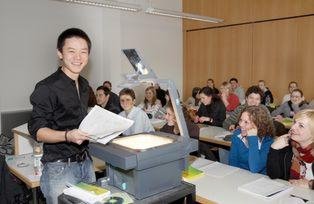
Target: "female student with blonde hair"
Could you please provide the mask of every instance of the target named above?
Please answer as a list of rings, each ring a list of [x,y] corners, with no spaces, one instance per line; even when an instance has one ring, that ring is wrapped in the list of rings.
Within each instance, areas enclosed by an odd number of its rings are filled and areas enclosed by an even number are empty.
[[[278,137],[275,141],[271,146],[267,162],[267,173],[270,178],[274,179],[278,178],[288,180],[293,184],[299,186],[307,188],[314,189],[314,179],[313,181],[314,167],[313,163],[314,161],[314,110],[302,110],[294,116],[294,123],[290,130],[288,134]]]

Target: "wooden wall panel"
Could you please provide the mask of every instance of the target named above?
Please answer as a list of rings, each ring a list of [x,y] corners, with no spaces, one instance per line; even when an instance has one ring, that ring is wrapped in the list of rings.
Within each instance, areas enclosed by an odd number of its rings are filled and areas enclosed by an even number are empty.
[[[287,91],[287,85],[289,81],[296,80],[297,68],[297,24],[296,19],[288,19],[290,20],[273,21],[254,24],[253,29],[253,60],[252,73],[253,71],[252,83],[257,83],[259,79],[264,79],[272,92],[276,100],[280,102],[283,96]]]
[[[205,85],[208,78],[213,78],[216,83],[216,87],[219,88],[221,83],[226,80],[228,80],[232,77],[237,77],[246,87],[251,76],[251,69],[250,69],[252,57],[251,50],[252,50],[251,29],[252,31],[251,25],[241,25],[243,26],[221,28],[219,29],[212,29],[204,31],[199,31],[187,32],[186,59],[186,65],[184,71],[184,99],[190,96],[192,88],[199,85],[201,87]]]
[[[314,12],[314,1],[312,0],[259,0],[253,0],[256,1],[252,4],[253,6],[253,10],[254,16],[253,20],[259,20],[257,21],[263,20],[281,18],[297,16],[313,14]]]
[[[252,25],[242,25],[240,26],[236,26],[214,29],[210,32],[217,32],[217,46],[212,48],[216,55],[214,63],[214,70],[210,73],[216,82],[216,85],[218,88],[223,81],[228,81],[231,77],[235,77],[238,79],[242,86],[247,87],[249,82],[251,78],[252,42]]]
[[[203,32],[186,32],[186,42],[185,59],[188,59],[185,61],[184,74],[184,85],[183,98],[187,99],[186,98],[190,96],[193,88],[197,86],[202,87],[206,85],[206,82],[212,69],[212,65],[214,60],[216,56],[216,53],[212,52],[212,47],[216,47],[215,34],[214,32],[205,31]]]
[[[311,17],[301,18],[297,19],[298,32],[297,47],[297,68],[296,75],[298,79],[299,85],[303,91],[306,99],[309,101],[314,99],[313,81],[314,77],[314,54],[313,56],[314,48],[314,16],[309,16]]]
[[[208,16],[218,18],[224,19],[224,22],[216,24],[214,23],[209,23],[197,21],[187,20],[184,21],[184,30],[188,30],[200,28],[205,28],[226,25],[240,23],[249,22],[251,18],[251,9],[252,0],[183,0],[183,11],[185,12]]]
[[[213,27],[219,26],[236,24],[247,23],[266,20],[273,19],[285,18],[295,16],[308,15],[314,13],[314,0],[182,0],[183,4],[183,11],[186,12],[193,13],[201,15],[205,15],[224,19],[223,23],[216,24],[212,23],[206,23],[198,21],[186,20],[184,21],[183,26],[185,30]]]

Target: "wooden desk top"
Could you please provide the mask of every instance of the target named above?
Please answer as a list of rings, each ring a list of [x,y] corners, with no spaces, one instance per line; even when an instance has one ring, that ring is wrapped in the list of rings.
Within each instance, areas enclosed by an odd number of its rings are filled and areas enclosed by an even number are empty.
[[[27,125],[27,123],[24,124],[19,126],[12,129],[12,132],[16,134],[16,135],[20,135],[26,138],[33,139],[29,133]],[[105,162],[95,157],[92,157],[93,161],[94,169],[96,171],[101,171],[105,170]]]
[[[229,147],[231,146],[231,141],[226,141],[221,138],[222,137],[217,137],[217,136],[225,134],[232,134],[232,133],[220,127],[206,125],[202,124],[198,124],[199,128],[200,126],[200,131],[199,140],[207,142],[224,146]]]
[[[33,188],[37,187],[39,186],[40,176],[36,176],[34,172],[33,163],[33,158],[32,154],[25,154],[23,155],[12,155],[6,156],[6,161],[8,165],[10,172],[23,181],[28,187]]]

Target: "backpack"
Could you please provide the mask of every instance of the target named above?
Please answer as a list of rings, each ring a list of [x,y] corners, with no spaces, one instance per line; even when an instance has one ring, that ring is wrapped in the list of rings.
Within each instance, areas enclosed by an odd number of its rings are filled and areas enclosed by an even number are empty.
[[[0,203],[3,204],[28,204],[31,199],[31,191],[27,188],[25,184],[16,177],[10,173],[9,169],[5,160],[5,156],[0,154]]]

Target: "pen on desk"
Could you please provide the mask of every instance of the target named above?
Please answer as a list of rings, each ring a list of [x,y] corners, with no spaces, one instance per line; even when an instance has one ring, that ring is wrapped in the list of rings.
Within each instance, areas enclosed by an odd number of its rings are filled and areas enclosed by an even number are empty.
[[[299,196],[298,196],[291,194],[289,195],[292,197],[293,197],[301,199],[305,202],[309,201],[308,200]]]
[[[285,190],[278,190],[278,191],[271,193],[265,196],[267,197],[271,197]]]

